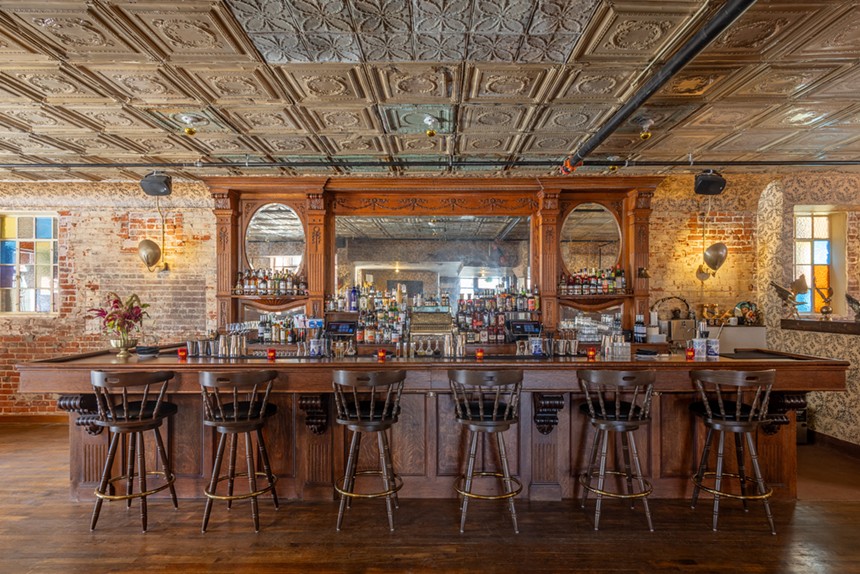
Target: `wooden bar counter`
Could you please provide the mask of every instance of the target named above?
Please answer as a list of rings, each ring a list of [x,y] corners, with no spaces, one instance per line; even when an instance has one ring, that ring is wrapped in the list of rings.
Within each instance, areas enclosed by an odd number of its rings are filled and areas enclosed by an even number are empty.
[[[584,467],[585,450],[590,439],[588,420],[578,411],[580,400],[575,374],[576,369],[657,369],[651,426],[642,429],[639,441],[644,470],[653,483],[655,497],[678,498],[690,495],[690,478],[704,437],[687,408],[694,396],[688,372],[694,369],[777,369],[777,381],[771,401],[774,422],[763,429],[757,439],[766,480],[781,498],[796,498],[796,435],[794,409],[804,408],[806,391],[844,391],[848,362],[759,350],[744,350],[712,360],[687,361],[682,355],[618,362],[566,357],[539,359],[528,357],[442,358],[391,359],[379,363],[375,358],[317,359],[281,358],[275,360],[196,358],[179,361],[174,351],[164,350],[159,358],[118,360],[108,351],[19,364],[21,393],[60,393],[59,406],[70,412],[70,474],[72,499],[91,499],[108,446],[108,437],[87,422],[93,418],[89,370],[174,370],[178,376],[171,384],[171,401],[179,405],[179,414],[168,423],[167,440],[177,475],[176,487],[181,497],[202,498],[204,483],[214,455],[213,433],[202,425],[202,406],[196,374],[201,370],[278,369],[275,398],[279,411],[267,428],[267,441],[282,498],[332,498],[334,477],[343,474],[347,434],[335,421],[331,396],[331,370],[341,368],[366,370],[407,369],[400,421],[393,429],[392,446],[396,469],[404,481],[401,497],[453,498],[453,480],[462,470],[465,436],[455,421],[446,372],[450,368],[491,369],[512,368],[525,370],[520,424],[509,432],[508,444],[512,470],[524,484],[523,497],[538,500],[570,498],[576,494],[576,473]],[[491,462],[493,455],[487,442],[479,454]],[[363,452],[361,462],[373,465],[372,452]]]

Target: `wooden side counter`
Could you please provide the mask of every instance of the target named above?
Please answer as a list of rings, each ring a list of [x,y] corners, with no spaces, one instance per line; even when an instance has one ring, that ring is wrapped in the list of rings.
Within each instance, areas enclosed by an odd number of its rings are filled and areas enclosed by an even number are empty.
[[[650,427],[641,428],[639,442],[645,474],[652,480],[655,497],[680,498],[690,495],[690,480],[704,437],[687,408],[694,395],[688,372],[694,369],[777,369],[777,380],[770,406],[775,420],[759,433],[758,442],[764,475],[779,497],[796,498],[795,409],[804,407],[806,391],[844,391],[848,362],[758,350],[743,350],[709,361],[686,361],[682,356],[615,362],[565,357],[546,359],[490,356],[479,362],[471,358],[391,359],[381,363],[372,358],[322,359],[177,359],[173,352],[145,360],[134,356],[124,361],[107,352],[19,364],[21,393],[60,393],[59,405],[70,412],[71,497],[75,499],[91,499],[108,446],[107,434],[88,424],[93,415],[89,374],[91,370],[175,370],[170,399],[179,405],[179,414],[168,423],[167,440],[177,475],[177,490],[181,497],[202,498],[205,479],[214,457],[214,435],[202,425],[202,406],[196,374],[202,370],[278,369],[275,400],[280,411],[267,427],[270,456],[279,479],[278,490],[282,498],[332,498],[334,477],[342,474],[347,446],[346,431],[335,423],[331,395],[331,370],[339,368],[367,370],[407,369],[400,421],[393,429],[392,446],[396,468],[404,481],[401,497],[453,498],[453,482],[463,465],[464,435],[455,420],[446,372],[450,368],[523,369],[525,373],[520,424],[510,430],[507,439],[512,470],[524,484],[523,497],[538,500],[570,498],[576,495],[576,473],[583,468],[590,432],[586,418],[578,410],[580,399],[575,374],[576,369],[656,369],[658,373]],[[488,462],[495,459],[487,442],[479,455]],[[370,451],[363,452],[361,463],[371,467],[375,462]]]

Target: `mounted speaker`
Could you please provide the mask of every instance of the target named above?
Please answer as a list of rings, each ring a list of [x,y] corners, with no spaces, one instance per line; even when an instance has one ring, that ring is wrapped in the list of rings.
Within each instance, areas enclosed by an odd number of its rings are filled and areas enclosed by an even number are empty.
[[[706,170],[696,176],[694,190],[696,194],[703,195],[719,195],[724,189],[727,181],[718,173],[712,170]]]
[[[141,188],[147,195],[154,196],[163,196],[170,195],[172,191],[172,180],[170,175],[158,172],[152,172],[143,177],[140,183]]]

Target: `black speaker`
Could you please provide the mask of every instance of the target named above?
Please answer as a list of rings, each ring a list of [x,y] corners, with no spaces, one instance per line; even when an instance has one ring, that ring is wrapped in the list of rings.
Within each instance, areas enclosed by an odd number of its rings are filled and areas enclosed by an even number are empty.
[[[718,173],[712,170],[707,170],[695,176],[695,185],[694,190],[696,194],[705,195],[719,195],[724,189],[727,181]]]
[[[147,195],[154,196],[163,196],[170,195],[172,191],[172,180],[170,175],[158,172],[152,172],[143,177],[140,183],[141,188]]]

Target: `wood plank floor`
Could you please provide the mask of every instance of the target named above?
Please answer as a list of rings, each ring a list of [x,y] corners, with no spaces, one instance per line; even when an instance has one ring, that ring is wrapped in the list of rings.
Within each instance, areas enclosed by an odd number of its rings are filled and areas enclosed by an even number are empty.
[[[641,572],[860,573],[860,501],[802,501],[773,504],[778,535],[772,537],[759,505],[744,514],[736,503],[726,503],[721,514],[721,532],[710,531],[710,499],[693,511],[682,501],[652,500],[656,532],[648,532],[640,507],[634,512],[616,502],[606,503],[599,533],[592,529],[591,512],[582,511],[576,503],[518,502],[521,534],[515,536],[502,504],[481,502],[471,505],[466,534],[459,534],[457,501],[402,500],[396,515],[396,532],[388,532],[382,501],[357,501],[345,520],[344,531],[335,533],[336,504],[283,501],[279,512],[261,498],[261,533],[254,534],[247,502],[229,512],[221,505],[215,506],[208,534],[199,532],[203,502],[181,500],[178,512],[165,499],[149,503],[149,532],[141,534],[137,504],[128,511],[122,503],[105,504],[96,532],[88,531],[91,504],[68,501],[67,431],[64,425],[0,423],[0,572],[18,573],[111,572],[467,572],[610,572],[614,574]],[[856,479],[856,472],[842,472]]]

